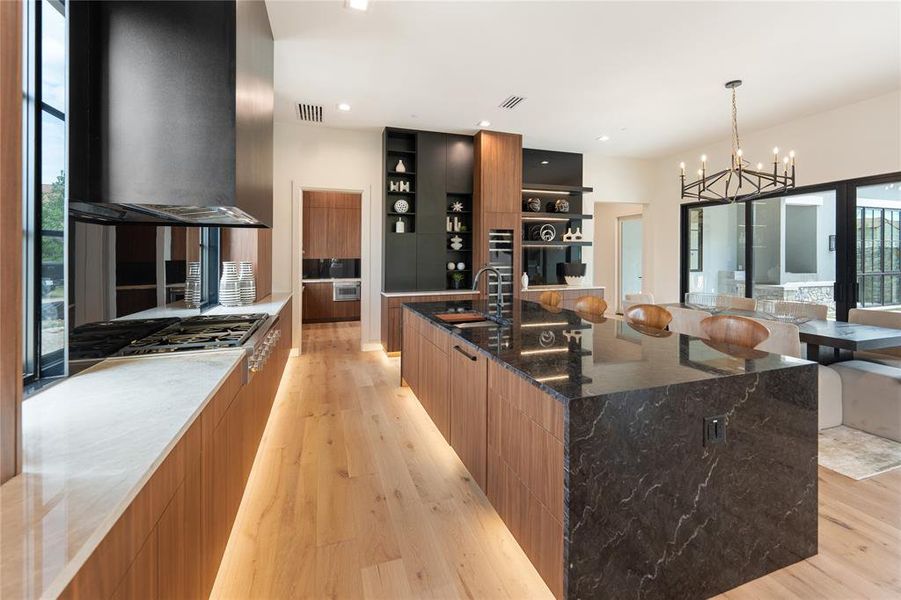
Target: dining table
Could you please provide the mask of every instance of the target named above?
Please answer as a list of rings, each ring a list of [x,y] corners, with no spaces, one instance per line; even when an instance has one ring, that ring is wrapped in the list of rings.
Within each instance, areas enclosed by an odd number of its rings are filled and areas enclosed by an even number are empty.
[[[839,321],[814,319],[808,321],[796,323],[799,328],[800,341],[806,344],[806,355],[808,360],[819,362],[821,346],[834,348],[836,357],[841,350],[853,352],[877,350],[901,347],[901,329],[897,329]],[[763,312],[729,308],[716,308],[714,313],[750,317],[763,320],[777,321],[774,317]],[[682,308],[711,311],[706,308],[682,303],[669,303],[662,305]]]

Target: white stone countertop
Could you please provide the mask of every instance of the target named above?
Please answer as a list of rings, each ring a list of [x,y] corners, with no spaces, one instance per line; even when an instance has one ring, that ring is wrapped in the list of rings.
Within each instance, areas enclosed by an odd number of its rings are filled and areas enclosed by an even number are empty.
[[[470,294],[477,294],[480,292],[467,289],[461,289],[459,290],[449,290],[427,291],[395,292],[381,292],[382,297],[404,297],[427,296],[459,295]]]
[[[274,315],[280,311],[292,296],[291,292],[276,292],[252,304],[238,307],[231,307],[217,306],[203,313],[205,315],[217,315],[263,313]],[[185,318],[201,314],[199,309],[186,307],[183,301],[179,301],[160,307],[156,307],[121,317],[120,319],[143,319],[172,317]]]
[[[539,291],[554,290],[558,291],[563,290],[577,290],[581,289],[590,290],[605,290],[605,286],[587,285],[569,286],[571,285],[531,285],[527,288],[522,289],[521,291]]]
[[[36,394],[23,402],[23,431],[24,451],[23,472],[0,487],[0,597],[13,599],[54,598],[60,594],[221,386],[229,373],[240,365],[246,353],[240,349],[223,350],[132,358],[109,359]],[[262,306],[273,306],[281,301],[274,298]]]
[[[336,278],[332,279],[303,279],[301,282],[305,284],[310,283],[348,283],[361,282],[361,278]]]

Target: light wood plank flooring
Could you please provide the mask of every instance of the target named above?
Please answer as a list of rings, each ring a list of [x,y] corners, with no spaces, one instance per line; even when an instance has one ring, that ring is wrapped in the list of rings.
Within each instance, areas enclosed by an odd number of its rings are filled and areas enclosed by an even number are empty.
[[[399,360],[377,352],[360,353],[358,323],[304,325],[303,356],[289,361],[213,591],[215,598],[552,598],[548,590],[498,516],[409,390],[399,387]],[[781,598],[887,599],[901,597],[901,469],[859,483],[820,468],[819,555],[810,559],[723,594],[722,599]]]

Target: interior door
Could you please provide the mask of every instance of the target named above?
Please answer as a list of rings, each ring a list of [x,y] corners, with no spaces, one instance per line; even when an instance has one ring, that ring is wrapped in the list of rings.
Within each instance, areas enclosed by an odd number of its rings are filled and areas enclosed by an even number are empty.
[[[643,231],[642,214],[619,217],[619,246],[618,250],[619,262],[619,274],[617,306],[617,312],[622,312],[624,299],[626,294],[640,293],[642,289],[642,261]]]

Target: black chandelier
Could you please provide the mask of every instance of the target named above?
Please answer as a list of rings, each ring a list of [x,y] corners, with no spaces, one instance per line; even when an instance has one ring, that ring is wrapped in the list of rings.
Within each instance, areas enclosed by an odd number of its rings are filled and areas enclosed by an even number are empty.
[[[772,170],[764,170],[764,163],[757,163],[756,169],[749,168],[750,163],[743,158],[738,131],[737,117],[736,90],[742,83],[741,79],[726,82],[725,87],[731,90],[732,102],[732,154],[729,168],[712,174],[707,173],[707,155],[701,155],[701,168],[697,171],[699,179],[686,184],[685,162],[680,163],[682,198],[697,201],[725,201],[730,202],[752,199],[765,194],[787,190],[795,186],[795,154],[793,150],[783,158],[780,165],[778,146],[773,149]]]

